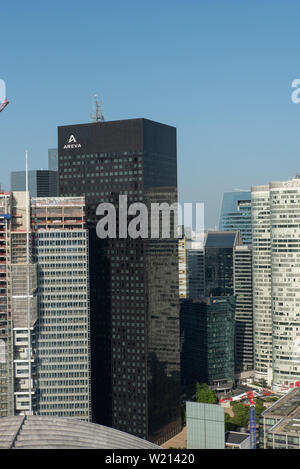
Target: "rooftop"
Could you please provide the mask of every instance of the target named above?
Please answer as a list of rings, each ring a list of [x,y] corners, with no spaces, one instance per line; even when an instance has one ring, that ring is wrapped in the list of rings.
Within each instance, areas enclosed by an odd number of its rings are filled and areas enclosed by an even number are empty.
[[[0,418],[0,449],[108,449],[156,449],[160,447],[150,442],[118,430],[100,425],[82,421],[72,418],[65,418],[42,416],[17,416]]]
[[[230,432],[226,432],[225,436],[225,440],[226,444],[240,445],[242,442],[251,437],[250,436],[248,433],[244,433],[238,432],[228,431]]]

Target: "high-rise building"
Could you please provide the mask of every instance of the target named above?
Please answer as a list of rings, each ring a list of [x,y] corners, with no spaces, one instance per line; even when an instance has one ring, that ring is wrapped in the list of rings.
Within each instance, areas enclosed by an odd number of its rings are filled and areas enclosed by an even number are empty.
[[[182,380],[184,385],[194,384],[195,382],[206,383],[218,392],[225,392],[230,391],[234,383],[234,345],[235,323],[235,299],[232,295],[225,297],[213,297],[196,300],[191,299],[181,300],[181,341],[182,347],[181,356]]]
[[[36,412],[40,415],[49,415],[61,417],[73,417],[85,420],[91,420],[90,375],[90,336],[89,301],[88,234],[85,225],[85,197],[49,197],[49,198],[31,198],[31,219],[33,235],[34,259],[38,266],[38,317],[36,342],[37,368],[37,399]]]
[[[41,170],[33,170],[28,172],[28,188],[31,197],[49,197],[58,195],[58,176],[57,171]],[[17,171],[15,172],[11,172],[11,191],[26,191],[26,171]]]
[[[0,383],[0,404],[1,416],[32,414],[75,417],[85,420],[90,420],[90,365],[87,236],[84,215],[84,198],[35,198],[30,200],[29,193],[18,191],[0,195],[0,271],[1,293],[0,328],[2,352]]]
[[[58,127],[59,193],[65,196],[86,195],[89,234],[91,304],[91,336],[93,421],[111,426],[159,443],[168,439],[180,429],[180,355],[179,332],[178,265],[178,239],[150,239],[123,237],[99,239],[96,234],[96,227],[99,217],[95,214],[99,203],[111,203],[118,211],[119,195],[127,196],[128,206],[132,203],[171,203],[177,200],[177,169],[176,128],[143,119],[124,120]]]
[[[257,186],[252,188],[252,234],[253,276],[253,305],[254,327],[254,375],[255,381],[266,381],[270,386],[272,381],[272,316],[271,283],[271,266],[270,235],[270,199],[269,186]]]
[[[250,371],[254,369],[253,356],[254,352],[253,347],[253,311],[252,288],[252,252],[251,247],[242,245],[243,246],[236,246],[234,252],[234,294],[236,298],[235,319],[235,364],[236,372]]]
[[[242,242],[247,245],[252,243],[251,214],[251,191],[234,191],[232,192],[224,192],[223,197],[219,225],[219,231],[240,231]]]
[[[0,322],[2,346],[4,351],[0,376],[0,402],[1,416],[17,415],[31,412],[35,409],[36,395],[36,379],[35,340],[37,313],[37,265],[33,262],[32,249],[32,238],[27,228],[29,209],[29,197],[23,192],[0,194],[1,216],[0,250],[1,298]]]
[[[300,291],[297,287],[300,276],[299,266],[300,262],[299,228],[300,212],[299,206],[300,194],[300,179],[296,178],[286,182],[274,182],[262,187],[256,187],[252,188],[253,222],[253,241],[255,238],[255,258],[253,253],[254,316],[255,346],[255,374],[268,381],[276,391],[283,391],[289,389],[291,384],[300,380],[300,321],[299,317],[300,297]]]

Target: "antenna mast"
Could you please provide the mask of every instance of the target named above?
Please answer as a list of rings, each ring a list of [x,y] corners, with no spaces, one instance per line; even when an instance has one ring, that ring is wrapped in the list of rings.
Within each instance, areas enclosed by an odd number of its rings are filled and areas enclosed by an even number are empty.
[[[102,111],[102,104],[103,104],[102,100],[98,100],[98,96],[96,93],[94,96],[94,114],[92,114],[91,119],[92,117],[92,122],[104,122],[104,117]]]

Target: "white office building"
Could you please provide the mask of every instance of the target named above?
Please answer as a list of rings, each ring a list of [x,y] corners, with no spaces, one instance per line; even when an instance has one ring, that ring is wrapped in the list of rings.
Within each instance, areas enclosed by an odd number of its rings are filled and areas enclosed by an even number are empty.
[[[296,382],[300,380],[300,227],[300,179],[296,178],[287,182],[273,182],[268,186],[252,188],[253,257],[254,313],[255,367],[255,379],[265,378],[275,391],[285,391],[294,386]]]

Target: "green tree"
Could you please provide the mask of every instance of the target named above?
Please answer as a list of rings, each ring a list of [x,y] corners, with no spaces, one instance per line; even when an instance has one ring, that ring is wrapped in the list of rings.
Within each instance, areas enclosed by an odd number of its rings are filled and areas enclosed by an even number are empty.
[[[215,404],[219,401],[218,400],[216,394],[206,383],[196,383],[196,402]]]
[[[231,420],[234,424],[240,427],[247,427],[249,422],[249,408],[241,403],[237,402],[233,404],[232,409],[234,413],[234,417]]]
[[[259,423],[259,417],[262,412],[266,409],[262,400],[262,399],[257,398],[256,401],[255,407],[256,419],[256,423]]]

